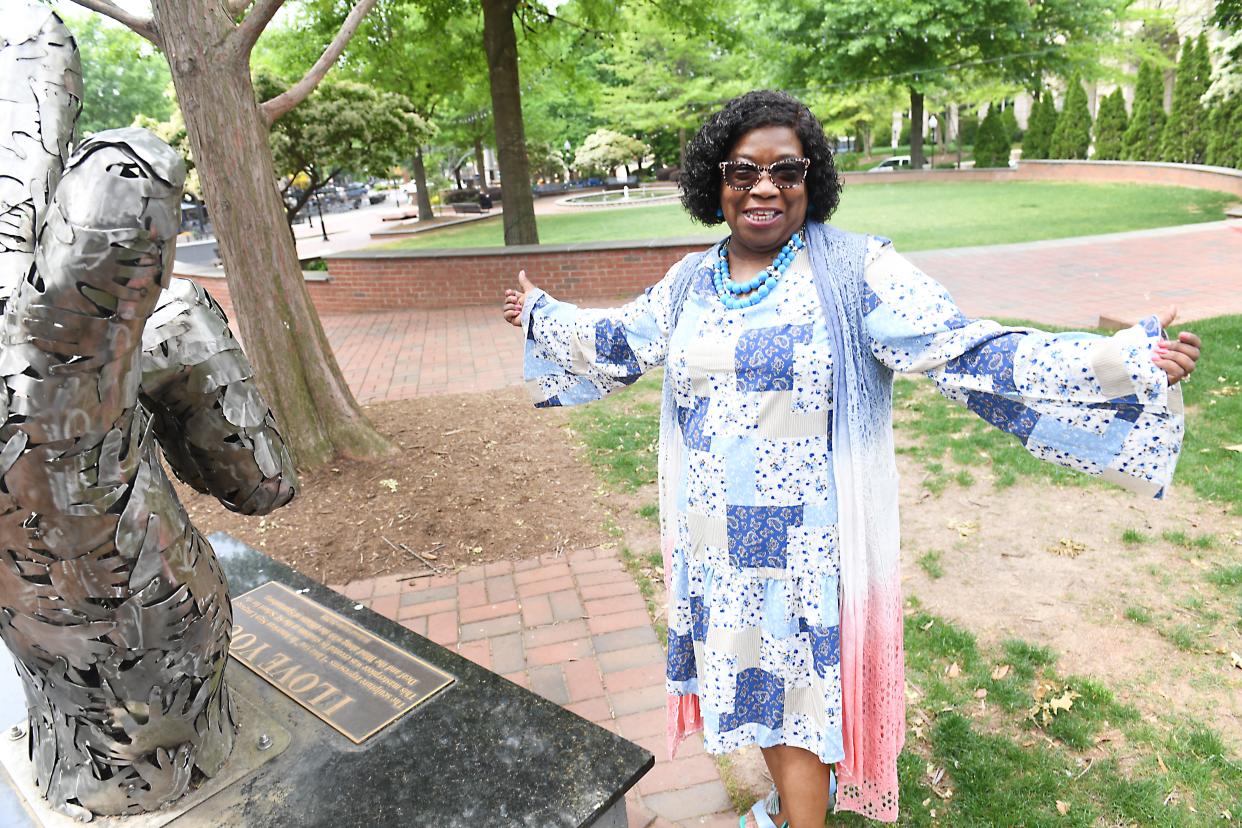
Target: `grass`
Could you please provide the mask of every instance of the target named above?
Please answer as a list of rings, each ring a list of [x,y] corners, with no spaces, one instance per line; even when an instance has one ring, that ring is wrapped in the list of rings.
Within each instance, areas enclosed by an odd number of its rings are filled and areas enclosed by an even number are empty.
[[[1085,227],[1095,234],[1218,220],[1224,217],[1224,207],[1235,198],[1225,193],[1185,188],[1130,185],[1029,182],[986,183],[965,181],[956,183],[889,183],[847,187],[832,223],[844,228],[888,236],[904,251],[1031,241],[1083,235]],[[639,208],[597,209],[539,217],[539,239],[547,244],[697,236],[718,238],[724,232],[693,223],[679,204]],[[381,246],[396,249],[462,248],[503,245],[503,235],[500,217],[420,234]]]
[[[1132,706],[1117,701],[1107,687],[1086,677],[1060,676],[1055,669],[1055,654],[1044,647],[1013,639],[997,649],[982,649],[970,634],[941,619],[913,609],[906,619],[908,718],[911,727],[899,767],[902,813],[899,825],[1022,826],[1204,826],[1226,824],[1223,813],[1242,814],[1242,768],[1214,731],[1184,719],[1146,719]],[[1071,706],[1042,723],[1028,715],[1041,691],[1046,698],[1073,692]],[[867,822],[851,815],[833,820],[832,825],[864,826]],[[948,671],[951,664],[959,665],[954,679]],[[939,785],[930,784],[941,773]]]
[[[1124,612],[1124,617],[1129,620],[1139,624],[1146,625],[1152,623],[1153,618],[1151,613],[1147,608],[1139,606],[1129,606]]]
[[[1235,449],[1242,444],[1242,316],[1226,316],[1193,322],[1184,327],[1202,336],[1204,343],[1203,354],[1192,380],[1182,385],[1189,426],[1177,473],[1177,480],[1190,486],[1200,496],[1228,505],[1233,514],[1242,515],[1242,453]]]
[[[1139,531],[1131,528],[1129,528],[1123,531],[1121,538],[1122,542],[1127,545],[1141,545],[1149,542],[1150,538]]]
[[[916,560],[920,567],[933,579],[940,579],[944,574],[941,558],[942,553],[937,550],[927,550]]]
[[[634,492],[649,484],[655,483],[657,476],[657,444],[659,433],[660,374],[655,372],[641,379],[624,393],[614,395],[601,403],[576,407],[571,412],[570,423],[586,448],[588,461],[605,482],[625,492]]]

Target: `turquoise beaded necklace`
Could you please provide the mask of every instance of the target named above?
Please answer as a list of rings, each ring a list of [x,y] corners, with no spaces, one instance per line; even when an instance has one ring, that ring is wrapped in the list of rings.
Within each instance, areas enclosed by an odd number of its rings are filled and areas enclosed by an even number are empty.
[[[713,281],[717,294],[726,308],[733,310],[754,306],[765,298],[776,286],[776,282],[786,271],[797,255],[806,245],[802,231],[800,230],[791,236],[771,264],[752,279],[743,283],[736,283],[731,280],[728,259],[728,239],[724,244],[721,254],[713,268]],[[742,294],[750,294],[742,298],[738,298]]]

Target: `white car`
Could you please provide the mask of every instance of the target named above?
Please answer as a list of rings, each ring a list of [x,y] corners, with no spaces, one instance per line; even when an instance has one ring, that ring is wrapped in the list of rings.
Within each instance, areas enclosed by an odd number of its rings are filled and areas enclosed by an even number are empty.
[[[867,170],[868,173],[880,173],[911,169],[911,159],[909,155],[902,155],[890,157],[882,161],[877,165]],[[926,169],[930,168],[930,164],[925,160],[922,168]]]

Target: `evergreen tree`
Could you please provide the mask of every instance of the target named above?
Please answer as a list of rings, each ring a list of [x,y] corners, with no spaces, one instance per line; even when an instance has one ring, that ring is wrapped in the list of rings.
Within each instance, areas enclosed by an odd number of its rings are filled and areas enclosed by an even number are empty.
[[[1022,154],[1023,159],[1047,159],[1057,116],[1052,93],[1048,90],[1044,90],[1041,97],[1034,105],[1028,121],[1028,127],[1023,139]]]
[[[1008,167],[1011,146],[1002,121],[1001,113],[996,105],[991,105],[979,128],[974,147],[975,168]]]
[[[1019,126],[1012,106],[1008,106],[1001,114],[1001,119],[1003,128],[1008,139],[1011,144],[1019,138],[1020,132]]]
[[[1123,92],[1118,87],[1101,102],[1096,124],[1094,158],[1098,160],[1117,160],[1121,158],[1123,137],[1127,126],[1127,116]]]
[[[1086,94],[1079,77],[1075,75],[1070,81],[1062,111],[1057,119],[1050,146],[1049,158],[1086,159],[1090,143],[1092,121]]]
[[[1214,101],[1209,117],[1209,131],[1206,154],[1206,163],[1211,165],[1238,168],[1242,168],[1242,93],[1234,93],[1230,98]]]
[[[1149,161],[1158,160],[1160,140],[1167,116],[1163,108],[1163,79],[1160,71],[1147,61],[1140,65],[1130,123],[1124,136],[1122,157],[1127,160]]]
[[[1207,139],[1204,110],[1199,100],[1208,87],[1208,79],[1203,73],[1199,52],[1194,41],[1187,39],[1184,43],[1177,69],[1173,95],[1172,110],[1162,132],[1160,147],[1160,159],[1164,161],[1187,163],[1202,163],[1205,154]]]

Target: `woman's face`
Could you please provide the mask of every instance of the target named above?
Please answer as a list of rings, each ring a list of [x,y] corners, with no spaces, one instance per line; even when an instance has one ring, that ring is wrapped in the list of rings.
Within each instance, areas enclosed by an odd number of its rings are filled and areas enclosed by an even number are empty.
[[[764,174],[751,190],[733,190],[722,181],[720,200],[724,218],[732,233],[731,250],[744,254],[773,255],[805,222],[808,200],[806,182],[790,188],[778,188],[773,185],[770,175]],[[803,147],[795,131],[787,126],[768,126],[755,129],[743,135],[727,156],[727,161],[747,161],[760,166],[766,166],[782,160],[803,157]]]

